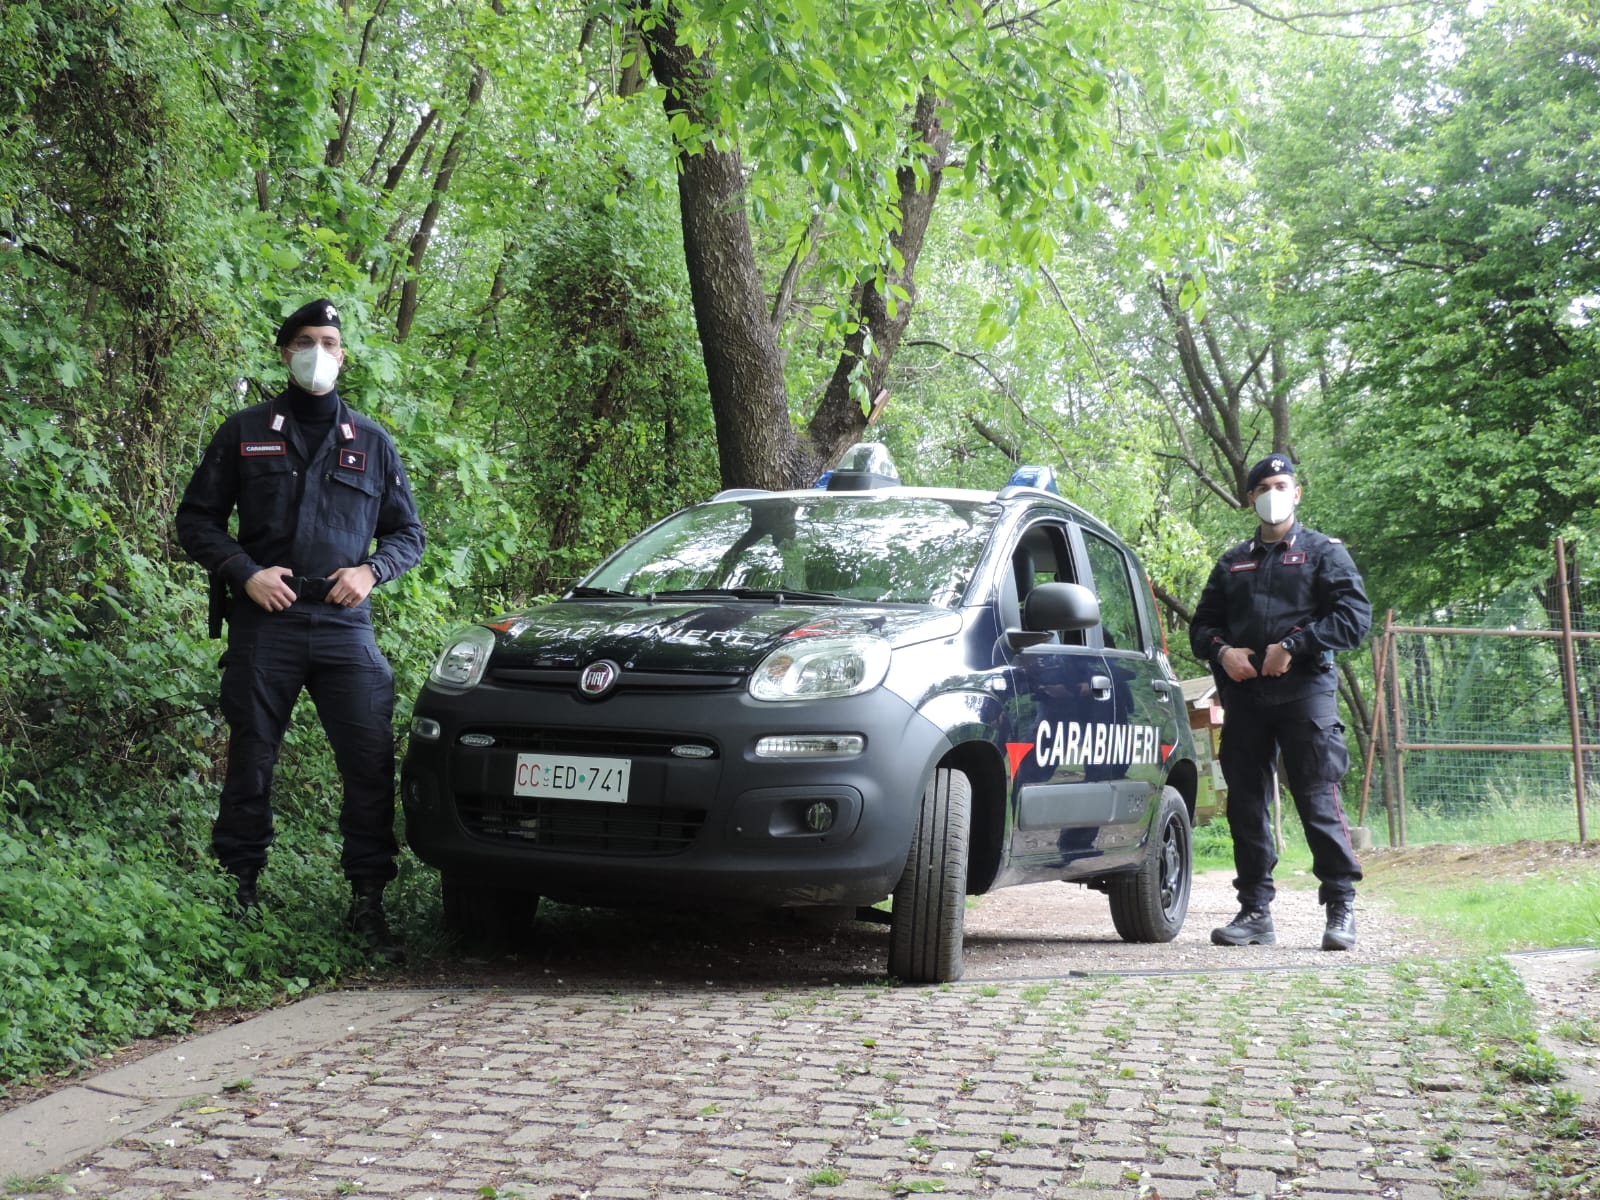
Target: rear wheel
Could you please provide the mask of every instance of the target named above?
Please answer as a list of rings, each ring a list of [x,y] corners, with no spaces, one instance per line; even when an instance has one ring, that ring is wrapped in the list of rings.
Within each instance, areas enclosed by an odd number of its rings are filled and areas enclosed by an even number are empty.
[[[530,936],[540,897],[534,893],[482,885],[454,875],[445,875],[441,881],[444,919],[447,930],[465,946],[483,949],[496,949],[517,944]]]
[[[1113,924],[1125,941],[1147,943],[1172,941],[1180,932],[1187,914],[1192,880],[1192,836],[1187,807],[1180,793],[1170,786],[1163,789],[1160,813],[1156,825],[1154,851],[1137,873],[1112,879],[1108,888]]]
[[[959,980],[964,968],[963,947],[966,883],[971,817],[971,786],[965,774],[957,770],[938,768],[923,798],[907,865],[893,896],[888,968],[891,976],[913,983],[935,983]]]

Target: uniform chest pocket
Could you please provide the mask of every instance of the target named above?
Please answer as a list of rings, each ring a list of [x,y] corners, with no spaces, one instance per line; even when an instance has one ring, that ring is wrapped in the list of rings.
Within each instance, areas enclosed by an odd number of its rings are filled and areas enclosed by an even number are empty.
[[[376,527],[383,482],[381,476],[368,472],[334,469],[325,478],[323,493],[322,514],[326,522],[333,527],[354,531],[370,539]]]
[[[281,535],[290,522],[298,503],[303,477],[298,467],[286,454],[242,457],[239,467],[239,492],[236,506],[239,516],[239,537],[241,542],[250,542],[262,536]]]

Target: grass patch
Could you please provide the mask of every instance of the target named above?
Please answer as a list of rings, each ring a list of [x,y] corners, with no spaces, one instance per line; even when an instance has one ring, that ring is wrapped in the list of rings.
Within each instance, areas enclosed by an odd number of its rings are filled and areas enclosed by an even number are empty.
[[[1357,896],[1381,898],[1396,911],[1445,936],[1467,955],[1492,955],[1527,950],[1577,946],[1600,947],[1600,855],[1589,853],[1568,840],[1473,843],[1461,840],[1362,852],[1366,874]],[[1280,888],[1316,888],[1311,857],[1291,802],[1287,798],[1282,830],[1284,846],[1274,877]],[[1195,871],[1233,869],[1232,846],[1225,821],[1214,822],[1194,832]]]
[[[1581,873],[1486,881],[1465,881],[1455,884],[1444,881],[1409,882],[1400,877],[1363,888],[1385,898],[1399,911],[1445,931],[1469,953],[1495,954],[1527,949],[1600,945],[1600,866]]]
[[[1451,845],[1412,847],[1370,855],[1361,893],[1383,898],[1398,911],[1445,935],[1465,953],[1490,955],[1524,950],[1576,946],[1600,946],[1600,857],[1566,842],[1524,842],[1494,847]]]

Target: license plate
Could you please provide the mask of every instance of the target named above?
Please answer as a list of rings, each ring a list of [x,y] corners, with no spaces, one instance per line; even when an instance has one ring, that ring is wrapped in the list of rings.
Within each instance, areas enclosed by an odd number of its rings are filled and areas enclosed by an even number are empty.
[[[570,799],[584,799],[602,802],[623,803],[627,802],[631,763],[629,759],[532,754],[517,754],[513,795]]]

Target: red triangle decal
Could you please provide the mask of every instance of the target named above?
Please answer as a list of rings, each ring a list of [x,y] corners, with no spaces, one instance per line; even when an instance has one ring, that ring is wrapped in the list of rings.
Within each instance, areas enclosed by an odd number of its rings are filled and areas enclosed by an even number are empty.
[[[1006,743],[1011,775],[1014,777],[1021,760],[1035,750],[1034,743]]]

